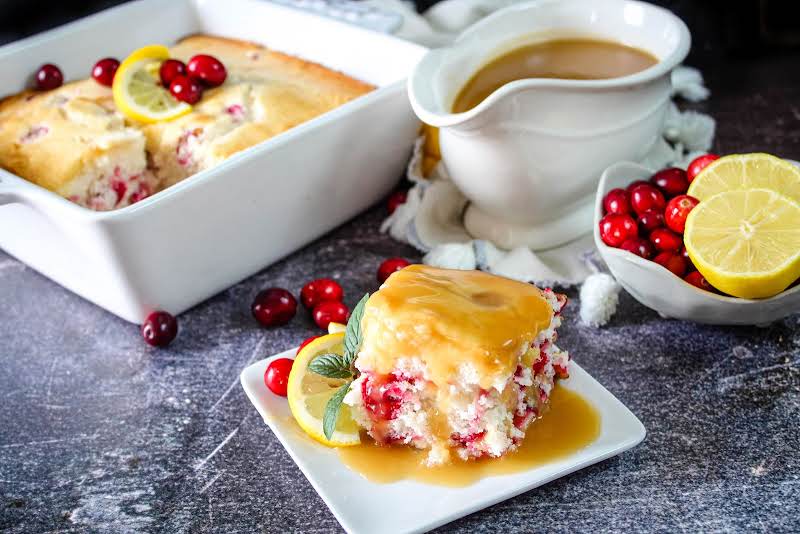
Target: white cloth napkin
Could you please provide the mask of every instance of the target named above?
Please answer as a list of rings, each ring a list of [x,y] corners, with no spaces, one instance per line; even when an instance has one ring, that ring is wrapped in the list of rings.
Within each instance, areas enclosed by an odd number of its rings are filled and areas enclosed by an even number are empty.
[[[510,251],[500,249],[488,241],[472,239],[463,227],[462,216],[468,201],[449,179],[446,168],[440,163],[426,179],[421,172],[422,139],[416,145],[407,172],[408,179],[415,184],[408,193],[408,200],[383,222],[382,229],[398,240],[409,243],[425,253],[423,262],[436,266],[467,269],[477,268],[515,279],[539,284],[568,286],[580,283],[596,269],[587,262],[595,250],[590,233],[567,244],[550,250],[533,252],[524,246]],[[519,0],[444,0],[419,16],[411,3],[398,0],[365,0],[367,5],[401,14],[404,22],[395,35],[429,46],[447,45],[464,28],[497,9],[512,4]],[[692,111],[681,112],[674,103],[670,107],[661,138],[641,163],[654,169],[670,166],[686,167],[692,159],[710,149],[714,137],[715,121],[709,116]],[[678,67],[672,72],[673,94],[691,101],[703,100],[710,95],[698,70],[687,67]]]

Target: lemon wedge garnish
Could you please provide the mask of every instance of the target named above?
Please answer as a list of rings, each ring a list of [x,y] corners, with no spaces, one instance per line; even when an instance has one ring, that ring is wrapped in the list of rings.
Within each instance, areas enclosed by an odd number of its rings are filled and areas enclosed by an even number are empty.
[[[169,58],[169,49],[161,45],[149,45],[136,50],[121,63],[115,74],[112,89],[114,101],[118,109],[128,118],[143,123],[150,123],[174,119],[190,112],[193,106],[175,99],[161,84],[159,72],[160,63]]]
[[[717,289],[734,296],[744,298],[765,298],[778,294],[800,277],[800,203],[771,189],[749,189],[722,192],[701,201],[690,213],[687,219],[684,241],[688,254],[700,273]]]
[[[287,397],[290,410],[298,425],[311,437],[322,444],[332,447],[354,446],[360,443],[359,427],[352,418],[349,405],[341,405],[335,429],[330,440],[325,437],[323,429],[323,418],[328,401],[349,380],[326,378],[307,369],[312,360],[321,354],[330,353],[343,354],[344,333],[323,335],[311,342],[302,349],[296,357],[289,376],[287,388]]]
[[[720,192],[738,190],[761,188],[775,191],[796,201],[800,202],[800,169],[780,158],[764,153],[754,153],[752,154],[738,154],[726,156],[714,161],[700,172],[690,185],[687,194],[703,201]]]

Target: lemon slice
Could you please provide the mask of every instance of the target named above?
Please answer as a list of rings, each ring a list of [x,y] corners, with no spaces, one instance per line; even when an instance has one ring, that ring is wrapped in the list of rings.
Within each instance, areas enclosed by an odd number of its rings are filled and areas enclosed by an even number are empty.
[[[294,418],[300,427],[311,437],[322,444],[333,447],[353,446],[360,443],[359,427],[352,418],[349,406],[342,403],[335,430],[330,440],[325,437],[323,430],[323,417],[327,403],[334,394],[348,381],[344,379],[333,379],[324,377],[308,370],[309,363],[319,355],[325,353],[343,354],[344,333],[323,335],[304,347],[296,357],[289,376],[287,388],[288,404]]]
[[[693,263],[710,284],[728,294],[743,298],[763,298],[776,295],[800,277],[800,203],[769,189],[752,189],[722,192],[700,202],[688,215],[684,237],[686,249]]]
[[[121,63],[115,74],[112,89],[114,101],[119,110],[128,118],[143,123],[150,123],[174,119],[190,112],[193,106],[177,100],[161,85],[159,71],[160,63],[169,58],[169,49],[161,45],[149,45],[136,50]]]
[[[762,152],[752,154],[741,154],[725,156],[713,162],[699,173],[690,185],[687,194],[700,200],[704,200],[720,192],[727,191],[758,188],[771,189],[796,201],[800,202],[800,169],[782,159]]]

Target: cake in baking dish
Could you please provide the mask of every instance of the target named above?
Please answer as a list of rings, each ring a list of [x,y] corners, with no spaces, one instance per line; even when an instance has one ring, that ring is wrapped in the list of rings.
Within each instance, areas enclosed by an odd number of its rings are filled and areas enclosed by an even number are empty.
[[[565,296],[527,284],[477,271],[446,270],[422,265],[413,265],[393,274],[367,302],[361,323],[362,343],[355,364],[360,374],[344,399],[357,423],[379,444],[404,444],[427,450],[427,464],[436,465],[450,461],[452,453],[465,460],[483,457],[498,457],[517,448],[530,424],[545,412],[556,379],[568,377],[569,354],[556,346],[557,330],[561,323],[560,313],[566,302]]]
[[[212,54],[225,65],[228,75],[223,86],[205,90],[203,97],[189,113],[174,120],[144,125],[128,120],[116,109],[110,89],[90,79],[70,83],[49,92],[26,91],[0,101],[0,165],[7,170],[91,209],[106,210],[124,207],[205,169],[215,166],[226,158],[326,112],[373,89],[370,85],[319,65],[247,42],[211,36],[197,35],[182,40],[171,49],[171,56],[184,61],[197,54]]]

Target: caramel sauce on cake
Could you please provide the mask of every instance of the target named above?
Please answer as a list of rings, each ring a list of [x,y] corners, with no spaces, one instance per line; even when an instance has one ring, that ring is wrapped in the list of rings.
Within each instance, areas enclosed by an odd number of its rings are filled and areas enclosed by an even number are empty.
[[[554,313],[538,287],[478,271],[447,270],[423,265],[412,265],[393,274],[367,302],[362,322],[363,340],[357,363],[360,369],[369,369],[386,375],[397,368],[398,360],[417,358],[426,365],[429,380],[443,390],[456,379],[465,364],[471,367],[480,386],[485,389],[503,385],[514,372],[520,360],[538,333],[549,325]]]
[[[528,430],[520,448],[500,458],[483,458],[478,460],[464,461],[454,457],[453,462],[431,468],[424,463],[426,452],[406,446],[378,446],[370,439],[365,437],[361,445],[336,449],[343,463],[369,480],[378,483],[388,483],[409,479],[431,484],[455,487],[471,485],[484,477],[518,473],[564,458],[581,450],[596,440],[601,431],[601,417],[595,407],[577,393],[557,384],[552,394],[550,410]]]

